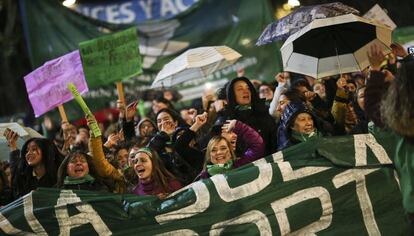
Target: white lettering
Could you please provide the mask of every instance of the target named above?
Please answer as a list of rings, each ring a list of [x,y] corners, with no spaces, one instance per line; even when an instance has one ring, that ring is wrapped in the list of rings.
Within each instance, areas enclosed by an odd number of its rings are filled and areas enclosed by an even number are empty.
[[[60,194],[59,198],[55,207],[55,212],[57,220],[59,224],[60,231],[60,235],[64,236],[68,235],[69,236],[71,228],[75,228],[80,226],[86,224],[90,223],[99,235],[111,235],[112,233],[91,205],[81,201],[81,200],[73,191],[69,190],[62,190]],[[69,217],[69,214],[67,208],[67,204],[72,204],[74,203],[78,203],[74,206],[81,212],[79,214],[75,215]]]
[[[185,5],[183,2],[183,0],[176,0],[176,5],[180,12],[186,11],[191,5],[192,4],[188,5]]]
[[[257,178],[250,182],[240,186],[234,187],[236,188],[231,188],[228,183],[225,176],[221,174],[217,174],[210,178],[214,184],[220,197],[226,202],[230,202],[249,196],[253,195],[257,193],[266,187],[270,184],[272,179],[273,173],[271,164],[266,163],[266,160],[262,159],[253,163],[259,170],[259,174]]]
[[[152,11],[151,13],[152,7],[152,0],[142,1],[144,0],[140,1],[139,0],[139,5],[141,6],[145,13],[147,19],[153,18],[152,17]]]
[[[339,174],[334,177],[332,181],[335,187],[339,188],[351,182],[356,181],[356,191],[362,212],[363,216],[364,223],[367,229],[369,235],[381,235],[379,230],[375,219],[373,210],[366,186],[365,176],[379,169],[350,169]]]
[[[366,166],[367,164],[367,145],[371,149],[375,156],[381,164],[392,164],[392,162],[389,157],[384,148],[376,141],[375,137],[371,134],[360,134],[358,135],[354,135],[355,157],[356,166]]]
[[[29,193],[29,194],[25,196],[23,201],[24,209],[24,214],[27,221],[33,231],[36,235],[47,235],[47,233],[43,227],[34,215],[33,210],[33,201],[32,192]]]
[[[29,232],[24,232],[21,230],[16,228],[9,222],[7,218],[5,218],[0,212],[0,229],[5,233],[11,235],[24,235],[35,236],[36,234]]]
[[[216,236],[221,235],[222,231],[227,227],[233,225],[250,224],[252,223],[256,225],[261,235],[265,236],[266,235],[272,235],[272,232],[270,224],[265,214],[257,210],[253,210],[232,219],[217,223],[212,226],[210,232],[209,236]]]
[[[120,11],[123,15],[127,16],[125,18],[121,19],[121,23],[130,23],[134,22],[136,16],[134,11],[130,9],[132,6],[132,2],[128,2],[120,5]]]
[[[189,229],[179,229],[181,230],[177,230],[164,233],[158,234],[155,235],[158,236],[174,236],[178,235],[187,236],[197,236],[199,235],[195,232]]]
[[[179,191],[178,191],[171,195],[174,196],[185,191],[191,187],[194,192],[196,197],[196,201],[192,205],[182,208],[178,210],[155,216],[156,221],[160,224],[164,224],[172,221],[191,217],[199,213],[203,212],[209,207],[210,203],[210,196],[209,191],[204,183],[198,181]]]
[[[118,6],[119,5],[110,5],[106,7],[106,11],[107,21],[113,23],[120,23],[120,19],[116,17],[119,17]]]
[[[278,151],[280,152],[277,152],[273,154],[272,155],[273,160],[275,163],[279,162],[283,162],[283,155],[282,151]]]
[[[306,167],[300,168],[296,170],[293,170],[289,162],[280,162],[276,164],[278,165],[281,172],[282,176],[284,182],[301,178],[309,176],[329,169],[332,167]]]
[[[333,211],[332,204],[329,192],[325,188],[321,187],[314,187],[302,190],[301,190],[287,197],[277,200],[270,204],[275,213],[280,229],[281,235],[316,235],[315,233],[327,228],[331,224],[332,220],[332,215]],[[316,221],[290,234],[291,231],[286,209],[296,204],[314,198],[316,198],[320,200],[322,208],[322,213],[320,218]]]
[[[161,16],[164,17],[169,13],[173,15],[179,14],[178,13],[178,11],[174,5],[175,4],[171,1],[173,0],[162,0],[161,3]]]
[[[105,11],[104,7],[100,6],[97,7],[92,9],[90,13],[90,16],[93,18],[99,19],[99,12],[103,12]]]

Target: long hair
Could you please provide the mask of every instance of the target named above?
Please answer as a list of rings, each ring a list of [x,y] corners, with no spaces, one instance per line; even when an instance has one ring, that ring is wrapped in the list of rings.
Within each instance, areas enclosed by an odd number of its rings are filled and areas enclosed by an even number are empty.
[[[77,156],[78,155],[82,155],[87,161],[89,172],[88,174],[95,178],[96,180],[97,178],[100,180],[95,168],[92,162],[92,157],[87,154],[87,153],[80,150],[76,150],[69,153],[62,162],[58,170],[57,175],[57,182],[56,187],[61,188],[64,184],[64,180],[67,175],[68,175],[67,171],[67,167],[71,159]]]
[[[175,123],[176,121],[177,123],[177,127],[187,127],[188,125],[175,110],[167,108],[162,108],[156,115],[156,120],[160,114],[164,112],[170,115]],[[158,130],[158,125],[157,128]]]
[[[412,94],[414,90],[414,59],[409,56],[408,60],[404,60],[400,69],[395,79],[391,83],[381,103],[381,113],[383,121],[386,125],[397,133],[404,136],[413,137],[414,135],[414,100]]]
[[[236,160],[236,156],[234,151],[232,150],[230,142],[226,139],[224,137],[220,136],[217,135],[217,136],[212,137],[209,142],[206,149],[205,159],[204,163],[203,170],[206,170],[208,164],[211,164],[211,152],[215,145],[221,141],[224,140],[230,152],[232,160]]]
[[[42,153],[42,159],[41,161],[44,165],[46,170],[44,178],[46,178],[48,183],[55,184],[57,180],[57,170],[62,160],[62,158],[59,153],[56,147],[50,140],[43,138],[31,138],[25,142],[21,150],[19,167],[18,167],[21,172],[14,174],[14,179],[11,181],[15,184],[18,196],[27,193],[31,190],[30,187],[30,180],[32,177],[33,167],[27,164],[26,158],[28,143],[35,142],[37,146],[41,149]]]
[[[170,172],[166,169],[164,165],[157,152],[147,147],[139,149],[136,154],[140,153],[140,152],[144,153],[149,156],[150,159],[152,163],[152,168],[151,179],[155,185],[161,187],[164,191],[168,193],[172,191],[171,190],[169,186],[169,182],[172,180],[176,180],[177,178]]]

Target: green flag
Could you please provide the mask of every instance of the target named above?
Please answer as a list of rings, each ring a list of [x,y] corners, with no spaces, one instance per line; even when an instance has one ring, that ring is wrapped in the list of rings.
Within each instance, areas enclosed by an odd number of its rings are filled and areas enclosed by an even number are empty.
[[[85,77],[89,86],[90,87],[94,88],[117,81],[130,78],[139,74],[142,73],[142,65],[136,28],[135,27],[116,33],[80,43],[79,46]]]
[[[106,194],[95,192],[49,189],[39,189],[0,209],[0,233],[26,234],[30,233],[39,234],[46,232],[50,235],[66,234],[75,235],[109,234],[120,235],[282,235],[290,234],[295,235],[315,234],[320,235],[407,235],[408,223],[402,204],[399,182],[392,163],[401,147],[393,134],[370,135],[365,134],[345,137],[320,138],[296,145],[237,169],[192,184],[174,193],[166,199],[160,200],[153,196],[139,196],[127,194]],[[407,152],[410,156],[414,152]]]

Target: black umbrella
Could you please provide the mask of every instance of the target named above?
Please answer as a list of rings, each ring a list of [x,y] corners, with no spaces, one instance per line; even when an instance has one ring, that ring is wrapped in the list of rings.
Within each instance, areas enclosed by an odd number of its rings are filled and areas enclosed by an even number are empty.
[[[330,3],[317,5],[307,6],[301,7],[295,11],[273,23],[269,24],[263,32],[255,44],[258,46],[281,40],[286,40],[288,37],[304,27],[315,19],[320,19],[342,15],[349,14],[359,14],[359,11],[353,8],[343,4],[339,2]]]
[[[318,78],[344,73],[360,71],[366,68],[369,64],[367,53],[371,45],[375,44],[381,47],[385,53],[390,52],[389,46],[391,43],[391,29],[384,25],[372,22],[364,18],[351,14],[322,19],[316,19],[299,31],[289,37],[281,48],[284,70],[307,75]]]

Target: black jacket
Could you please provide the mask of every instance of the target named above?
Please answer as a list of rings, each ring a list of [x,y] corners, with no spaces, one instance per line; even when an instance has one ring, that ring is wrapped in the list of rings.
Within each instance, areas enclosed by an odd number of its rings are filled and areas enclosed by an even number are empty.
[[[265,155],[271,154],[277,151],[277,125],[274,119],[271,117],[265,104],[265,101],[259,98],[253,85],[250,80],[244,77],[234,78],[226,87],[227,99],[228,103],[226,109],[226,114],[229,119],[236,119],[248,125],[254,129],[260,134],[264,141],[265,145]],[[236,108],[237,104],[235,99],[234,88],[233,90],[234,84],[239,81],[245,81],[249,87],[251,94],[251,109],[241,111]]]

